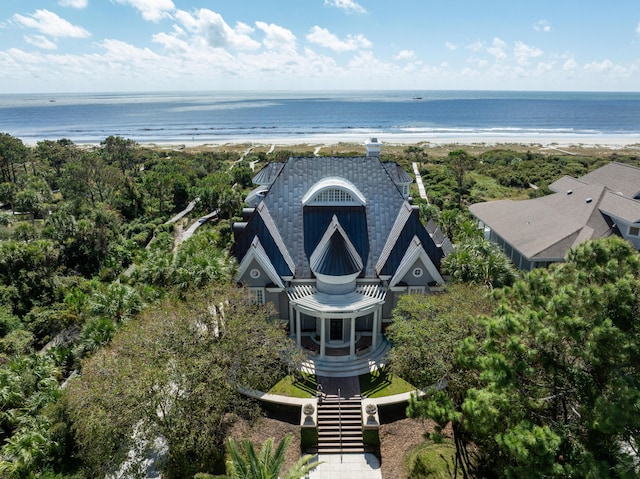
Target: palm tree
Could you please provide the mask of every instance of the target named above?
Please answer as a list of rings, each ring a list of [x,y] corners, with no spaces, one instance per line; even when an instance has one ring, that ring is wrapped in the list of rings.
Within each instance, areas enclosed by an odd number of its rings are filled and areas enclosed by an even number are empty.
[[[85,324],[81,333],[79,341],[74,352],[80,356],[84,356],[92,353],[96,351],[101,347],[109,343],[115,334],[116,327],[114,321],[109,318],[100,317],[102,318],[94,318]]]
[[[251,442],[247,440],[237,443],[232,439],[228,439],[228,450],[230,458],[227,462],[227,476],[215,476],[207,474],[197,474],[194,479],[302,479],[320,463],[314,461],[317,456],[305,455],[280,477],[280,471],[284,465],[286,449],[291,441],[292,437],[289,433],[276,447],[272,453],[274,438],[267,439],[258,454]]]
[[[104,315],[117,322],[128,319],[132,316],[141,311],[144,305],[140,296],[135,289],[131,287],[115,281],[105,288],[94,293],[93,297],[90,304],[93,314]]]
[[[451,276],[453,282],[465,282],[485,285],[492,289],[510,285],[517,279],[518,275],[516,268],[498,246],[483,238],[468,238],[465,242],[457,245],[455,252],[448,255],[443,261],[443,271]]]

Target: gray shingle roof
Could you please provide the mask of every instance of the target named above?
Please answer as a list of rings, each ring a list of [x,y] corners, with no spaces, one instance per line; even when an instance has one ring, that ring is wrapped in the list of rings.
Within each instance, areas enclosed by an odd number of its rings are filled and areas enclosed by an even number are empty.
[[[601,237],[608,232],[609,226],[597,207],[606,192],[604,187],[597,185],[582,185],[570,194],[558,193],[536,199],[520,201],[504,200],[474,204],[470,207],[470,211],[514,247],[529,258],[563,258],[567,249],[573,245],[576,237],[580,236],[583,240]],[[590,228],[582,232],[585,227]]]
[[[640,191],[640,168],[629,165],[616,162],[612,162],[579,178],[582,182],[590,184],[595,184],[608,187],[614,193],[618,193],[627,198],[634,198]]]
[[[369,242],[369,251],[368,258],[362,258],[365,265],[365,276],[370,277],[375,276],[374,268],[398,213],[404,202],[403,197],[393,182],[389,181],[389,177],[381,162],[375,158],[358,157],[350,158],[322,157],[318,158],[289,158],[264,200],[279,231],[296,265],[295,276],[299,278],[311,277],[311,273],[304,247],[303,216],[302,197],[317,182],[324,178],[332,176],[342,177],[354,184],[367,199],[366,213]]]
[[[577,179],[566,175],[548,186],[556,193],[545,197],[517,202],[506,200],[475,204],[470,207],[472,214],[485,223],[506,241],[530,259],[559,259],[564,257],[568,249],[586,240],[609,236],[616,229],[612,222],[620,220],[630,223],[640,222],[640,201],[634,199],[640,191],[640,168],[616,162],[612,162],[594,171]]]
[[[262,186],[269,185],[273,183],[285,164],[284,163],[274,162],[270,162],[264,167],[253,177],[252,181],[256,184]]]
[[[413,182],[413,177],[408,174],[401,166],[394,162],[387,162],[382,164],[385,169],[393,181],[397,184],[404,184]]]

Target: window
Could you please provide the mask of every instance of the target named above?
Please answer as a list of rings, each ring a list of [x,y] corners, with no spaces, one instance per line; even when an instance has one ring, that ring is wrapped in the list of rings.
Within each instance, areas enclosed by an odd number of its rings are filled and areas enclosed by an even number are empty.
[[[316,206],[332,205],[343,205],[347,206],[366,205],[366,199],[364,196],[352,182],[340,177],[325,177],[310,188],[304,195],[301,202],[305,206],[312,204]]]
[[[261,275],[261,271],[255,268],[250,271],[250,277],[253,279],[258,279]]]
[[[630,226],[629,229],[629,235],[632,236],[639,236],[640,234],[640,227],[632,226]]]
[[[265,304],[265,292],[264,288],[249,288],[249,290],[251,297],[252,303],[257,304]]]
[[[425,287],[423,286],[409,286],[408,289],[408,293],[411,294],[420,294],[424,293],[425,289]]]
[[[336,188],[331,188],[320,192],[313,200],[313,203],[354,203],[356,202],[352,195],[348,192],[344,190]]]
[[[414,277],[419,278],[423,275],[423,269],[418,267],[416,268],[414,268],[412,273]]]

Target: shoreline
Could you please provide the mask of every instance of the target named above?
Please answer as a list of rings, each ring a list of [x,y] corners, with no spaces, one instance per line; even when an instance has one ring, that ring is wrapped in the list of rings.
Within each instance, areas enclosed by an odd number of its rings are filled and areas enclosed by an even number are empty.
[[[178,139],[139,141],[140,146],[162,146],[183,145],[187,147],[238,145],[268,146],[272,145],[281,146],[307,145],[312,146],[331,146],[341,144],[352,144],[361,145],[371,137],[375,137],[385,145],[418,145],[441,147],[447,145],[482,145],[486,146],[508,144],[530,145],[540,147],[562,147],[577,146],[598,148],[620,149],[627,148],[640,150],[640,135],[543,135],[539,136],[459,134],[444,135],[440,134],[433,135],[417,134],[393,134],[372,132],[368,134],[335,134],[300,136],[246,137],[230,137],[222,139]]]
[[[529,146],[544,149],[571,148],[625,150],[640,150],[640,135],[635,134],[623,135],[617,134],[577,135],[525,135],[462,133],[443,134],[364,132],[348,133],[315,135],[233,136],[222,138],[188,138],[154,139],[150,138],[140,139],[131,138],[123,135],[123,138],[132,139],[140,146],[151,148],[217,148],[228,146],[248,145],[255,147],[267,146],[286,147],[296,146],[329,147],[343,144],[362,145],[371,137],[377,138],[383,145],[397,146],[421,145],[427,148],[440,148],[453,145],[481,147],[493,147],[503,145],[519,145],[525,147]],[[70,138],[78,146],[98,146],[103,139],[86,141]],[[26,146],[35,147],[40,139],[21,140]]]

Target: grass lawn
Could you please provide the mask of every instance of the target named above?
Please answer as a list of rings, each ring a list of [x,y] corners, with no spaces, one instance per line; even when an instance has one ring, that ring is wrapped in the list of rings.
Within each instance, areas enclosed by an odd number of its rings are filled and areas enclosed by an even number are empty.
[[[441,443],[433,443],[429,442],[420,445],[407,452],[404,457],[405,469],[407,473],[407,477],[414,479],[449,479],[454,477],[455,451],[455,447],[452,441],[448,440]]]
[[[473,186],[471,192],[474,197],[482,200],[483,201],[488,201],[498,199],[504,199],[521,200],[530,199],[529,194],[528,196],[529,189],[523,189],[504,186],[499,184],[497,180],[488,176],[475,173],[472,173],[468,176],[473,179]]]
[[[310,398],[315,396],[317,384],[315,375],[302,374],[302,381],[291,375],[285,377],[269,390],[268,393],[279,395],[300,398]]]
[[[416,389],[415,387],[403,379],[389,373],[384,368],[373,373],[366,374],[359,376],[361,395],[371,398],[376,398],[398,394],[412,391]]]

